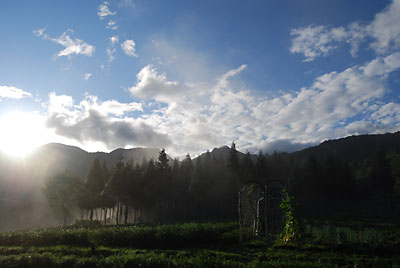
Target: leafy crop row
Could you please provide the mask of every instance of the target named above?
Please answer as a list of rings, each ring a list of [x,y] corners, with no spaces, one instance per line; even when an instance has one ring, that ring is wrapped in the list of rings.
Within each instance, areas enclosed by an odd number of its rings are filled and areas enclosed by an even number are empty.
[[[165,225],[153,226],[121,226],[102,228],[85,228],[81,227],[71,228],[56,228],[37,230],[14,232],[0,233],[0,245],[7,246],[38,246],[61,245],[90,246],[100,246],[98,245],[117,247],[157,248],[199,247],[198,246],[229,244],[237,242],[238,235],[236,223],[186,223],[184,224]]]

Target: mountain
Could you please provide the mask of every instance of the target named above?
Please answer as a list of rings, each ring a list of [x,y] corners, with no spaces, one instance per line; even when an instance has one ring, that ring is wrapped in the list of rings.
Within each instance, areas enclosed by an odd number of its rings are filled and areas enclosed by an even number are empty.
[[[94,160],[98,158],[102,164],[104,161],[110,170],[121,156],[127,161],[133,160],[134,164],[142,162],[144,158],[148,160],[152,159],[157,160],[160,150],[155,148],[117,149],[109,153],[100,152],[90,153],[77,147],[53,143],[42,146],[25,159],[21,160],[12,159],[0,154],[0,213],[5,216],[14,213],[14,218],[8,217],[7,220],[0,221],[0,229],[10,229],[30,227],[48,226],[50,214],[48,205],[42,190],[48,178],[67,169],[72,174],[78,176],[81,180],[85,179]],[[311,155],[318,159],[324,159],[327,153],[340,157],[347,162],[362,160],[373,155],[379,150],[389,153],[395,151],[400,153],[400,132],[377,135],[369,135],[353,136],[324,142],[317,146],[292,153],[283,153],[267,156],[267,164],[271,177],[282,179],[288,178],[288,163],[306,159]],[[225,162],[229,157],[230,149],[227,145],[218,148],[214,148],[210,153],[212,160],[226,160],[217,162],[223,167],[227,167]],[[245,157],[244,153],[238,151],[238,157],[240,161]],[[204,153],[197,157],[204,161],[207,153]],[[257,155],[251,155],[251,159],[256,160]],[[20,220],[20,215],[24,215]],[[27,217],[31,220],[26,221]]]
[[[328,153],[338,156],[347,162],[364,159],[374,154],[378,150],[388,153],[396,151],[400,151],[400,132],[394,132],[396,133],[391,133],[371,135],[367,135],[351,136],[334,140],[329,140],[324,142],[317,146],[298,151],[290,154],[290,158],[297,159],[306,158],[312,154],[317,158],[322,157]]]
[[[230,152],[231,149],[227,146],[222,146],[218,148],[214,148],[210,153],[211,158],[214,159],[223,159],[225,160],[229,158]],[[242,160],[245,156],[246,154],[239,151],[237,151],[237,153],[239,160]],[[196,158],[193,159],[194,163],[196,159],[199,158],[202,160],[204,160],[206,156],[207,152],[203,153]],[[251,154],[250,156],[253,161],[256,161],[257,155]]]
[[[127,161],[132,161],[135,163],[142,163],[143,159],[151,160],[149,159],[157,160],[160,149],[151,148],[117,149],[109,153],[100,152],[90,153],[77,147],[54,143],[42,146],[38,149],[28,158],[24,161],[29,163],[34,168],[37,175],[48,176],[64,170],[68,170],[72,174],[84,179],[87,175],[90,168],[94,160],[98,158],[101,163],[105,162],[108,168],[112,168],[115,164],[120,156]]]
[[[121,155],[124,160],[136,163],[141,163],[144,158],[148,160],[152,159],[157,160],[160,150],[155,148],[146,148],[118,149],[108,153],[100,152],[90,153],[77,147],[54,143],[43,146],[34,151],[28,158],[17,160],[0,154],[0,214],[7,215],[7,219],[0,220],[0,230],[40,227],[54,225],[56,222],[45,197],[42,190],[48,178],[67,169],[73,176],[78,176],[81,180],[85,179],[94,160],[98,157],[101,163],[105,162],[109,169],[113,167]]]
[[[0,177],[2,182],[12,179],[14,182],[12,187],[19,187],[18,181],[29,181],[33,183],[42,182],[44,179],[57,173],[66,170],[84,180],[94,160],[98,157],[101,163],[105,162],[108,167],[112,168],[121,155],[127,161],[131,160],[135,163],[141,163],[143,159],[150,160],[150,159],[157,160],[160,149],[154,148],[117,149],[109,153],[100,152],[90,153],[77,147],[55,143],[51,143],[40,147],[27,158],[20,161],[8,159],[6,156],[0,156]],[[309,148],[289,154],[287,153],[280,153],[284,158],[297,159],[304,159],[312,154],[317,157],[322,157],[328,153],[336,155],[347,161],[351,161],[366,158],[373,154],[379,149],[386,152],[390,152],[395,150],[400,151],[400,132],[375,135],[370,135],[352,136],[335,140],[326,141],[317,146]],[[210,152],[212,159],[226,159],[229,157],[230,149],[227,145],[214,149]],[[246,155],[238,151],[239,161]],[[206,152],[197,157],[204,160]],[[30,183],[25,183],[23,188],[30,187]],[[257,155],[250,155],[254,162]]]

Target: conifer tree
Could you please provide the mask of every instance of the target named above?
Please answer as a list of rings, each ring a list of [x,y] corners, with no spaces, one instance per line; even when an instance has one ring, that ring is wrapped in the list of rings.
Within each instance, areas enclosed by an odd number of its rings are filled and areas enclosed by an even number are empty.
[[[253,180],[254,178],[254,164],[252,160],[249,152],[247,152],[244,157],[241,163],[241,171],[242,175],[241,182],[244,183],[247,181]]]
[[[98,194],[99,193],[103,190],[105,185],[104,176],[103,170],[100,164],[100,162],[98,158],[96,158],[93,162],[86,179],[86,186],[89,191],[94,194]]]
[[[86,188],[88,196],[90,209],[90,220],[93,220],[93,210],[98,207],[102,206],[101,202],[100,197],[101,192],[103,191],[105,186],[105,182],[104,179],[105,179],[102,167],[101,168],[100,162],[98,158],[96,158],[93,162],[93,163],[89,171],[86,181]]]
[[[73,176],[67,171],[57,174],[49,179],[45,185],[44,192],[47,199],[54,212],[58,212],[61,211],[63,216],[63,225],[66,227],[67,219],[73,206],[77,204],[79,193],[82,189],[82,185],[77,177]]]
[[[234,142],[232,142],[229,155],[229,159],[228,166],[231,170],[231,171],[235,172],[235,173],[239,171],[240,167],[239,162],[238,153],[236,149],[236,146]]]
[[[268,179],[269,175],[269,171],[267,165],[266,159],[262,151],[260,150],[257,156],[257,158],[255,166],[256,172],[255,170],[256,176],[256,178],[259,182],[266,183]]]
[[[160,152],[158,158],[158,162],[157,160],[156,165],[157,167],[162,174],[169,172],[170,172],[171,169],[168,163],[169,161],[169,160],[166,153],[165,154],[165,149],[162,149]]]

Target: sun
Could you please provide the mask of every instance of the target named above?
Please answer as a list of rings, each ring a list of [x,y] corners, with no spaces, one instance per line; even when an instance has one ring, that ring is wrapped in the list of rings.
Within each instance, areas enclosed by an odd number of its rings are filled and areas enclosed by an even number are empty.
[[[47,133],[45,126],[45,122],[42,116],[33,113],[15,112],[10,112],[0,117],[0,151],[10,156],[17,157],[25,157],[36,148],[45,143],[46,143]]]

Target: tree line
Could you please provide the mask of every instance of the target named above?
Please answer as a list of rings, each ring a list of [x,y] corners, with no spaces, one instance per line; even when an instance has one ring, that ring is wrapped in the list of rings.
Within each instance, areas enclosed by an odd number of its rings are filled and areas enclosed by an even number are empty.
[[[290,194],[295,196],[301,205],[310,206],[326,201],[339,200],[351,203],[356,200],[372,198],[387,200],[393,200],[400,195],[400,152],[386,152],[377,150],[374,155],[355,161],[345,161],[338,155],[328,152],[322,157],[316,157],[312,154],[304,158],[294,158],[284,153],[263,154],[260,150],[257,156],[247,154],[240,156],[233,142],[228,157],[217,157],[209,152],[193,161],[188,153],[183,161],[169,160],[164,149],[160,152],[157,160],[150,159],[137,163],[120,157],[115,165],[110,168],[104,163],[100,163],[99,159],[95,159],[84,182],[67,172],[61,173],[48,180],[44,190],[50,205],[63,216],[64,225],[74,207],[79,207],[81,220],[96,220],[108,224],[129,224],[196,220],[233,219],[237,218],[237,198],[240,187],[247,181],[257,181],[265,185],[270,179],[279,179],[288,184]]]

